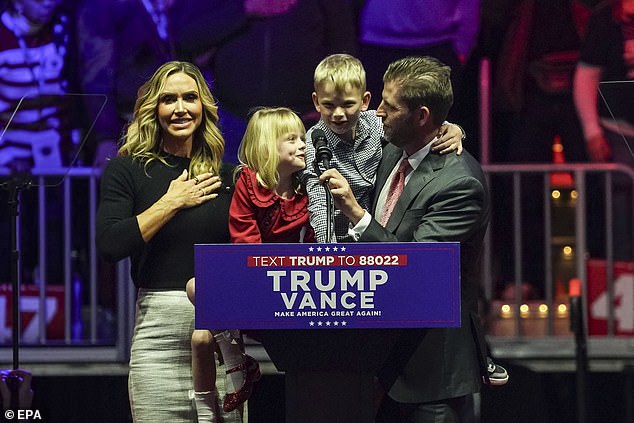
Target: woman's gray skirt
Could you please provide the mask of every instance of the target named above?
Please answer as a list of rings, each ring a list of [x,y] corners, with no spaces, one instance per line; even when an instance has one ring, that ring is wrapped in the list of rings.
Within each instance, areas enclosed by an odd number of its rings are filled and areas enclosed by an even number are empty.
[[[197,422],[193,393],[191,366],[191,337],[194,326],[194,308],[184,291],[163,291],[139,289],[136,307],[136,322],[132,341],[128,385],[132,415],[134,423],[154,423],[159,422],[182,423],[193,423]],[[216,400],[219,414],[215,422],[232,423],[242,423],[243,421],[238,411],[227,413],[222,412],[221,401],[225,394],[225,368],[217,363]]]

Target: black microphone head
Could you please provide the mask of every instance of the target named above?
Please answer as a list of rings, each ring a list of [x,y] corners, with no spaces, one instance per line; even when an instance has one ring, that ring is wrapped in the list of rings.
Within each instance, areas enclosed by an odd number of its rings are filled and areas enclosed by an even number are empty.
[[[325,143],[321,145],[323,145],[327,144],[326,134],[325,133],[322,129],[317,128],[312,131],[311,135],[311,139],[315,147],[318,147],[318,142],[321,143]]]
[[[315,163],[319,163],[326,169],[330,168],[330,160],[333,156],[332,152],[329,147],[325,132],[321,129],[314,129],[311,134],[311,138],[315,149]]]

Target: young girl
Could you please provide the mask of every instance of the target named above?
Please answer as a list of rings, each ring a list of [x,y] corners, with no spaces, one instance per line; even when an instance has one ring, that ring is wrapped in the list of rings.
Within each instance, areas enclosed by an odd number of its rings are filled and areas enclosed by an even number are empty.
[[[262,108],[256,111],[250,119],[238,152],[241,164],[238,168],[235,189],[229,212],[229,227],[233,243],[271,243],[314,242],[314,232],[310,226],[307,205],[308,200],[296,175],[305,168],[305,129],[299,117],[290,108]],[[215,365],[212,360],[214,340],[221,351],[227,371],[227,394],[223,402],[223,410],[228,411],[234,410],[249,398],[253,385],[260,377],[259,365],[253,358],[243,353],[238,330],[213,331],[195,330],[192,339],[192,372],[199,422],[213,417],[213,404],[205,399],[212,400],[215,381]],[[187,290],[193,302],[195,285],[193,279],[188,282]]]
[[[314,242],[314,233],[309,224],[308,199],[302,188],[296,173],[305,168],[305,129],[299,117],[288,108],[261,108],[252,115],[238,152],[238,157],[241,163],[229,215],[229,228],[233,243],[269,243]]]

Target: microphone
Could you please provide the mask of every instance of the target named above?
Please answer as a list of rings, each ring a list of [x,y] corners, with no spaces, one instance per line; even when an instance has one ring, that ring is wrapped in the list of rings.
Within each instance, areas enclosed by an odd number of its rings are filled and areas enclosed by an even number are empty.
[[[326,169],[330,169],[330,159],[332,159],[332,152],[328,145],[326,135],[324,131],[320,129],[316,129],[312,132],[311,137],[312,141],[315,148],[315,162],[320,164]]]

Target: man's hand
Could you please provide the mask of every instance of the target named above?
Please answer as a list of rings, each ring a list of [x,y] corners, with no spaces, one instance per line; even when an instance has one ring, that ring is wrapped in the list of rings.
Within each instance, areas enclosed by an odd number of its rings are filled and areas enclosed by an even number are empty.
[[[319,179],[322,185],[327,183],[333,196],[335,205],[349,220],[353,225],[357,224],[365,214],[365,210],[359,205],[347,181],[336,169],[332,168],[323,172]]]
[[[590,138],[586,140],[586,148],[589,157],[592,162],[605,162],[610,160],[611,154],[611,150],[609,145],[603,134],[599,134]]]

